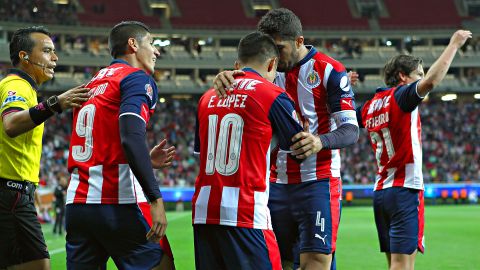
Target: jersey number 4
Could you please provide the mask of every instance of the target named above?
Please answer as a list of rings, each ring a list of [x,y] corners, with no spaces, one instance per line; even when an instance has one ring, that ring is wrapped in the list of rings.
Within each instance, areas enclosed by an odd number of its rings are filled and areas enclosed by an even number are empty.
[[[243,119],[237,114],[231,113],[224,116],[221,120],[219,127],[218,143],[217,140],[217,131],[218,115],[209,115],[208,137],[207,158],[205,172],[208,176],[214,174],[215,170],[221,175],[228,176],[237,172],[239,165],[243,131],[244,123]]]

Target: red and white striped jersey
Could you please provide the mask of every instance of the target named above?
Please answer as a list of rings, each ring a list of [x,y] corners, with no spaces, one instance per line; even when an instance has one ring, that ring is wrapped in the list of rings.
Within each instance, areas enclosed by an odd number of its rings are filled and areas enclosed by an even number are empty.
[[[354,97],[345,68],[341,63],[317,51],[311,46],[308,55],[291,70],[285,73],[277,73],[276,84],[287,91],[294,101],[296,110],[302,120],[308,120],[310,132],[314,134],[323,134],[331,132],[341,125],[346,123],[358,125],[355,112]],[[288,155],[288,151],[275,151],[272,156],[272,171],[270,181],[283,184],[293,184],[340,176],[340,153],[338,149],[334,150],[325,149],[311,156],[299,164]]]
[[[289,149],[292,143],[291,138],[303,129],[297,121],[293,103],[284,90],[267,81],[253,70],[245,68],[245,75],[236,77],[236,83],[233,91],[227,98],[219,99],[212,88],[206,92],[199,101],[197,119],[197,129],[195,147],[195,152],[200,154],[200,171],[195,183],[195,191],[192,201],[192,216],[194,224],[212,224],[261,229],[272,229],[269,210],[267,206],[269,194],[270,154],[272,139],[275,134],[281,149]]]
[[[137,116],[147,123],[154,109],[157,98],[157,90],[156,85],[152,78],[143,71],[132,67],[127,62],[120,60],[114,60],[110,66],[99,71],[86,86],[91,89],[91,98],[78,109],[74,109],[73,116],[73,123],[68,164],[68,170],[72,174],[67,192],[66,204],[122,204],[137,203],[134,183],[136,179],[129,166],[121,144],[118,119],[121,115],[128,114]]]
[[[378,167],[374,190],[379,190],[391,187],[402,187],[423,190],[424,186],[423,180],[422,169],[421,126],[418,104],[422,100],[416,95],[414,105],[412,110],[407,110],[403,109],[399,101],[406,96],[405,94],[394,96],[402,91],[416,94],[416,89],[417,83],[412,83],[414,84],[385,89],[379,89],[373,98],[369,100],[361,107],[359,120],[369,133],[372,147],[376,157]]]

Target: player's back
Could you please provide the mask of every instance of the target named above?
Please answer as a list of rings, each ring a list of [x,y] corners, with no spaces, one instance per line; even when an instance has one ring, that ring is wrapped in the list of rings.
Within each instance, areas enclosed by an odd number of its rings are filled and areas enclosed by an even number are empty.
[[[127,203],[136,203],[133,183],[132,181],[133,175],[123,152],[120,137],[118,120],[120,112],[121,96],[120,85],[125,77],[140,70],[123,63],[115,63],[99,71],[86,86],[91,89],[91,98],[83,104],[81,108],[74,110],[68,169],[72,173],[67,198],[67,203],[104,203],[108,204]]]
[[[396,91],[404,90],[404,88],[416,87],[416,84],[384,89],[379,89],[373,98],[369,100],[363,105],[361,114],[362,124],[369,132],[372,147],[375,153],[378,169],[375,184],[375,190],[383,189],[395,186],[402,186],[417,189],[423,189],[421,137],[421,126],[419,113],[417,108],[410,112],[402,109],[395,95]]]
[[[247,71],[245,76],[237,76],[233,92],[227,98],[219,99],[213,89],[206,92],[199,101],[198,112],[197,134],[200,139],[196,142],[200,147],[195,150],[200,152],[200,171],[196,181],[196,190],[193,200],[194,207],[193,211],[194,223],[219,224],[233,226],[264,229],[271,228],[267,206],[268,196],[268,183],[270,151],[273,133],[272,124],[269,117],[272,105],[279,95],[286,95],[285,91],[269,82],[253,71]]]

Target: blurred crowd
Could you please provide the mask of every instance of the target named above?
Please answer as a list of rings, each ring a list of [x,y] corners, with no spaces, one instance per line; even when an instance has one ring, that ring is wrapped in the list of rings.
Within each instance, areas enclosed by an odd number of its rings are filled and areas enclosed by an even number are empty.
[[[476,181],[480,181],[480,144],[475,143],[480,136],[480,126],[477,121],[480,117],[480,102],[443,102],[430,100],[421,105],[423,147],[424,177],[426,183],[450,183]],[[152,147],[166,137],[169,144],[176,146],[177,154],[172,167],[156,171],[158,181],[164,186],[193,186],[198,170],[198,165],[193,153],[196,107],[197,101],[192,99],[184,100],[173,99],[163,103],[158,103],[156,111],[150,122],[147,135],[149,147]],[[66,165],[71,127],[71,115],[65,113],[59,116],[51,118],[45,126],[43,153],[41,164],[41,181],[43,185],[55,186],[59,178],[68,177]],[[375,178],[376,164],[367,133],[362,129],[358,143],[351,147],[341,150],[342,156],[342,178],[345,184],[372,184]]]
[[[53,1],[45,0],[2,0],[0,3],[0,18],[8,18],[8,21],[27,23],[59,24],[68,25],[74,25],[78,24],[76,6],[70,3],[59,5],[53,3]]]

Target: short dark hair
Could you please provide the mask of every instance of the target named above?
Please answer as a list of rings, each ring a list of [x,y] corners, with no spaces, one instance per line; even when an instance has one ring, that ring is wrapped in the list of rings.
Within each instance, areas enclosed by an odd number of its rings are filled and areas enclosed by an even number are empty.
[[[125,55],[129,38],[136,38],[139,43],[145,35],[150,32],[149,27],[143,23],[136,21],[123,21],[112,28],[110,32],[108,41],[109,45],[110,53],[113,58],[116,58],[120,56]]]
[[[20,61],[19,54],[20,51],[26,51],[27,53],[31,53],[35,45],[35,41],[31,37],[31,33],[42,33],[50,37],[52,36],[46,27],[40,26],[32,26],[30,27],[20,28],[14,32],[9,45],[10,55],[11,62],[13,66],[17,66]]]
[[[257,30],[269,35],[273,37],[278,36],[283,39],[288,40],[295,40],[298,36],[302,36],[302,25],[299,18],[291,11],[282,7],[277,9],[272,9],[262,17],[257,26]]]
[[[400,75],[399,77],[400,72],[407,75],[418,68],[418,66],[423,64],[423,60],[421,58],[409,55],[398,55],[391,58],[386,64],[383,69],[384,81],[388,87],[392,87],[397,86],[400,82]]]
[[[272,57],[279,57],[279,52],[277,47],[273,39],[269,36],[261,32],[256,31],[249,34],[242,38],[239,43],[238,50],[238,60],[243,63],[252,63],[250,62],[264,63],[268,59]]]

